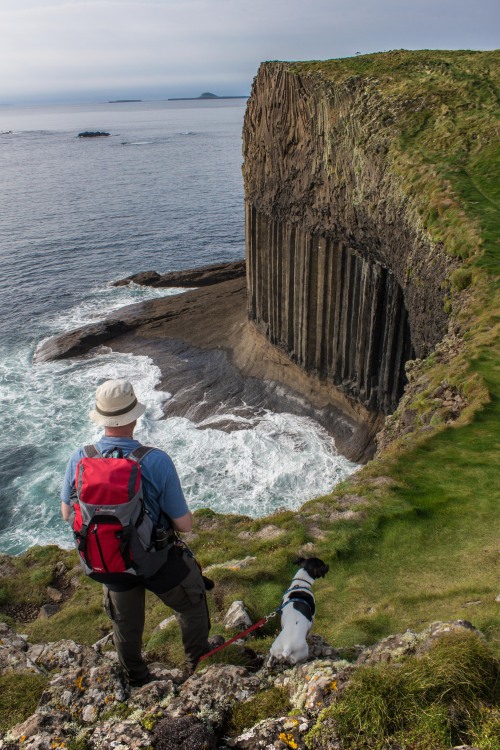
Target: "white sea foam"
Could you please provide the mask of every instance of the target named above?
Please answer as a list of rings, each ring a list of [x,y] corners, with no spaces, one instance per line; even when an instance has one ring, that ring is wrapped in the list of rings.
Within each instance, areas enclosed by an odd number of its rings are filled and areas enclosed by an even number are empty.
[[[126,285],[116,287],[111,284],[95,288],[88,293],[77,306],[62,315],[59,313],[46,321],[51,335],[57,332],[67,331],[96,321],[113,312],[127,305],[161,297],[170,296],[189,291],[184,288],[157,288],[130,283]]]
[[[332,438],[315,422],[305,417],[267,412],[252,419],[235,414],[226,415],[248,428],[226,432],[203,426],[201,430],[190,420],[178,417],[162,419],[163,407],[170,394],[157,390],[161,372],[148,357],[109,352],[89,359],[50,363],[18,370],[18,379],[7,394],[6,429],[20,444],[37,446],[39,450],[32,464],[25,467],[11,485],[15,499],[10,527],[0,533],[0,550],[17,552],[35,543],[56,543],[63,546],[71,545],[70,534],[59,519],[58,497],[65,465],[74,447],[96,440],[101,432],[87,420],[96,386],[105,379],[123,377],[133,380],[139,399],[149,406],[136,434],[142,442],[163,448],[173,457],[191,509],[210,507],[219,512],[248,514],[255,517],[265,515],[281,507],[294,509],[309,498],[328,492],[355,469],[355,465],[337,453]]]
[[[164,406],[171,394],[158,390],[161,372],[148,357],[113,352],[103,346],[97,356],[32,365],[30,349],[25,347],[5,355],[0,362],[1,396],[4,432],[2,444],[5,450],[18,445],[20,452],[9,458],[12,469],[4,502],[9,525],[0,532],[0,550],[15,554],[34,544],[56,543],[61,546],[71,546],[70,532],[59,515],[59,492],[66,463],[74,448],[98,439],[100,432],[88,419],[97,385],[109,378],[129,378],[134,384],[138,397],[148,407],[136,435],[142,442],[164,448],[174,460],[191,509],[210,507],[219,512],[262,516],[282,507],[294,509],[309,498],[327,493],[357,467],[336,452],[333,439],[313,419],[265,411],[250,417],[247,409],[227,411],[223,408],[198,426],[188,419],[177,417],[162,419]],[[81,325],[121,305],[167,292],[131,286],[95,290],[76,308],[50,322],[52,331]],[[217,425],[233,421],[240,429],[229,431],[216,429]]]

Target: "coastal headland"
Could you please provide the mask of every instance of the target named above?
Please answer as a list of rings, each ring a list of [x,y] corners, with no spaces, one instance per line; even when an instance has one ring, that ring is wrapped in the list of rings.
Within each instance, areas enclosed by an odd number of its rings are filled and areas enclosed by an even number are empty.
[[[498,539],[498,459],[500,396],[498,317],[498,88],[500,64],[499,52],[398,50],[341,60],[263,64],[255,80],[243,128],[248,263],[227,279],[219,267],[217,283],[208,285],[211,271],[203,269],[204,286],[177,296],[125,308],[99,322],[48,341],[37,351],[37,361],[84,354],[97,345],[151,353],[172,385],[178,377],[178,392],[198,381],[219,395],[248,393],[288,403],[306,401],[316,412],[329,408],[352,435],[372,436],[383,418],[374,459],[327,495],[307,501],[296,513],[283,509],[261,520],[202,509],[187,540],[216,584],[208,597],[214,635],[236,635],[246,620],[265,622],[255,637],[212,656],[186,683],[177,669],[183,651],[175,622],[149,600],[144,645],[156,680],[136,692],[128,690],[119,674],[98,587],[78,572],[75,553],[53,547],[32,549],[17,558],[0,557],[1,664],[0,685],[18,696],[19,713],[4,705],[2,750],[100,750],[105,747],[138,750],[293,748],[297,750],[498,750],[500,737]],[[264,664],[279,626],[273,615],[294,573],[294,555],[317,556],[330,564],[329,575],[315,583],[316,614],[307,663],[272,669]],[[144,283],[183,283],[146,271]],[[241,620],[227,617],[235,605]]]

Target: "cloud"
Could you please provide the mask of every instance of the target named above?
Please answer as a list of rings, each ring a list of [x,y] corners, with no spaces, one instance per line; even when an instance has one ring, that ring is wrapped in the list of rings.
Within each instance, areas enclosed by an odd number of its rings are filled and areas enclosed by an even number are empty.
[[[494,20],[498,13],[494,0],[478,0],[473,4],[460,0],[378,0],[255,0],[250,4],[241,0],[174,0],[133,2],[108,0],[3,0],[0,15],[0,99],[38,92],[57,93],[85,91],[105,92],[128,89],[161,90],[168,96],[190,87],[188,94],[216,83],[220,93],[247,93],[260,61],[271,59],[324,59],[395,48],[490,48],[494,46]]]

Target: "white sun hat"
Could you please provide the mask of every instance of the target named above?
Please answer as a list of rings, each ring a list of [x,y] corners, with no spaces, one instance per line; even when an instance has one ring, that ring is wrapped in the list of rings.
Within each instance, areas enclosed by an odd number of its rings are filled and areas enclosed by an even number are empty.
[[[109,380],[101,384],[96,390],[96,402],[95,409],[90,411],[90,417],[93,422],[99,425],[111,427],[114,426],[123,426],[129,424],[137,419],[144,414],[146,407],[137,400],[132,384],[128,380]]]

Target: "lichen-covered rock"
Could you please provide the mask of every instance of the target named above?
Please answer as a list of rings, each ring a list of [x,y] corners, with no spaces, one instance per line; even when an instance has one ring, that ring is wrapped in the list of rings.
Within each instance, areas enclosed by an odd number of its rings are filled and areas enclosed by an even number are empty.
[[[74,640],[64,640],[50,643],[30,645],[28,649],[28,655],[31,660],[43,668],[49,671],[61,671],[78,667],[90,668],[102,663],[102,659],[95,649],[91,647],[76,643]]]
[[[151,735],[142,727],[140,723],[132,719],[127,719],[118,721],[111,719],[98,725],[89,738],[87,742],[92,750],[148,750],[151,746]]]
[[[67,711],[55,711],[45,714],[35,713],[25,721],[12,728],[5,736],[4,742],[13,744],[16,747],[21,747],[25,750],[53,750],[54,746],[53,742],[61,741],[66,735],[66,729],[72,718]],[[1,745],[0,743],[0,748],[5,748],[7,744]]]
[[[309,643],[309,651],[310,657],[317,658],[323,658],[340,659],[340,652],[325,641],[323,637],[319,635],[310,635],[307,639]]]
[[[338,669],[331,660],[318,660],[302,664],[284,672],[277,677],[274,682],[275,687],[285,688],[289,694],[291,704],[294,709],[305,710],[312,713],[316,713],[330,703],[338,689]]]
[[[176,694],[177,690],[176,683],[171,679],[165,679],[161,678],[148,683],[140,688],[133,690],[128,702],[130,706],[146,709],[152,706],[166,706]]]
[[[340,697],[360,665],[386,663],[399,664],[409,656],[425,654],[435,641],[452,633],[479,632],[466,620],[436,622],[420,633],[410,631],[389,637],[362,651],[355,664],[337,658],[341,652],[334,649],[319,636],[312,638],[313,650],[323,656],[291,668],[282,665],[272,669],[265,667],[253,674],[241,666],[217,664],[196,673],[183,683],[181,671],[159,663],[148,665],[155,679],[143,687],[130,690],[126,686],[114,651],[99,655],[94,649],[69,641],[33,646],[5,625],[0,624],[0,654],[13,654],[16,648],[23,670],[29,652],[48,668],[58,671],[46,688],[35,714],[6,733],[0,741],[0,750],[53,750],[73,745],[93,750],[227,750],[287,750],[345,750],[337,736],[336,720],[329,712],[319,713]],[[260,691],[278,688],[287,692],[291,706],[298,715],[265,719],[234,738],[224,737],[234,702],[246,702]],[[350,658],[359,654],[356,646]],[[459,750],[476,750],[463,747]]]
[[[4,623],[0,623],[0,674],[5,674],[11,672],[34,672],[39,671],[36,666],[30,658],[28,653],[28,644],[26,636],[19,635],[12,630]]]
[[[283,750],[291,748],[295,750],[305,750],[304,736],[310,728],[310,721],[303,715],[298,717],[286,717],[264,720],[235,738],[227,741],[227,747],[242,750],[256,750],[260,748],[267,750]]]
[[[467,632],[474,631],[479,634],[472,624],[464,620],[446,622],[438,622],[434,623],[424,630],[418,633],[408,630],[404,633],[390,636],[380,641],[376,644],[363,650],[357,660],[357,664],[369,664],[399,662],[409,656],[426,651],[436,639],[452,632]]]
[[[125,701],[127,697],[121,672],[117,666],[104,664],[90,669],[81,668],[60,674],[51,681],[41,696],[38,712],[46,714],[59,710],[66,710],[74,720],[90,723],[94,722],[103,711],[110,709],[118,703]]]
[[[251,674],[244,668],[231,665],[213,665],[202,672],[193,675],[182,685],[179,696],[173,699],[168,706],[168,714],[175,717],[190,715],[207,721],[211,724],[217,726],[221,725],[230,707],[233,702],[246,700],[258,690],[260,683],[259,677]]]

